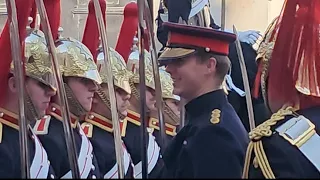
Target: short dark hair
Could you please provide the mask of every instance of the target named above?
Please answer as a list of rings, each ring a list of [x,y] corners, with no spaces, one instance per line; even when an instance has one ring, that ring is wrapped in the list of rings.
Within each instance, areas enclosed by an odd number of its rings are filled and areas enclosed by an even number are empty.
[[[201,62],[204,62],[212,58],[216,59],[216,75],[223,81],[225,77],[229,71],[231,66],[231,62],[229,58],[227,56],[223,55],[219,55],[211,53],[209,53],[202,51],[200,51],[196,53],[196,55]]]

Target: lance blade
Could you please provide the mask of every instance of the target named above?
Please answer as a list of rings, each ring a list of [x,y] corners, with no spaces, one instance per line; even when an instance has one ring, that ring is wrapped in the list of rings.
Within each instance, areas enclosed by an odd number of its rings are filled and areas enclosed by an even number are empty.
[[[221,30],[224,31],[226,26],[226,0],[221,0]]]
[[[48,46],[49,53],[51,54],[52,63],[54,68],[54,73],[57,80],[58,88],[58,96],[60,100],[60,104],[62,112],[64,134],[66,139],[66,143],[69,161],[72,174],[73,179],[80,179],[80,175],[78,163],[75,143],[74,136],[72,128],[70,124],[71,123],[70,118],[69,107],[67,101],[64,85],[60,71],[59,67],[58,60],[56,53],[56,49],[52,35],[50,26],[49,22],[43,1],[44,0],[36,0],[37,9],[38,9],[40,16],[43,29]]]
[[[145,37],[144,33],[145,25],[144,21],[145,1],[143,0],[137,0],[138,10],[138,18],[139,22],[138,29],[138,35],[139,43],[138,41],[139,53],[139,73],[140,101],[140,111],[141,117],[140,115],[141,127],[141,136],[140,134],[141,140],[141,151],[142,173],[142,179],[147,179],[148,177],[147,146],[147,125],[146,120],[147,122],[147,116],[146,112],[147,108],[146,103],[146,93],[145,72],[145,53],[144,55],[145,46],[144,41],[145,43]]]
[[[160,137],[161,141],[159,142],[162,152],[165,148],[167,143],[166,141],[165,126],[163,115],[163,105],[162,92],[160,78],[158,65],[156,47],[154,37],[153,23],[151,12],[152,14],[151,8],[150,10],[149,4],[147,0],[145,0],[145,13],[144,15],[147,27],[148,32],[150,37],[151,44],[150,49],[153,71],[155,85],[156,101],[156,107],[158,110],[158,115],[160,131]]]
[[[8,13],[8,17],[10,28],[10,37],[11,51],[14,64],[14,78],[18,81],[17,86],[18,94],[19,98],[18,102],[19,106],[19,140],[20,146],[21,168],[21,177],[24,179],[30,179],[30,166],[29,151],[28,146],[29,148],[28,135],[28,122],[25,116],[24,97],[24,93],[25,87],[24,82],[23,63],[21,55],[21,49],[19,33],[17,15],[15,0],[6,0],[6,4]]]
[[[186,103],[185,100],[186,99],[180,98],[179,109],[180,107],[180,117],[179,130],[180,130],[184,127],[186,122],[185,121],[185,107],[184,107]]]
[[[241,45],[238,37],[238,33],[236,29],[235,25],[233,25],[233,29],[234,35],[235,33],[237,37],[235,42],[236,48],[237,53],[239,60],[241,71],[243,82],[244,85],[247,108],[249,119],[250,130],[253,130],[255,127],[255,123],[253,109],[252,101],[251,97],[251,93],[248,79],[246,67],[243,54]]]
[[[104,22],[100,4],[98,0],[93,0],[94,4],[96,18],[101,39],[104,56],[104,63],[106,64],[107,72],[107,77],[110,77],[107,81],[109,96],[110,100],[111,108],[112,121],[114,129],[114,137],[115,145],[116,159],[118,166],[118,178],[123,179],[125,174],[124,170],[123,155],[122,142],[120,132],[119,118],[117,108],[115,92],[114,87],[113,78],[110,59],[109,48],[107,40],[106,28]]]

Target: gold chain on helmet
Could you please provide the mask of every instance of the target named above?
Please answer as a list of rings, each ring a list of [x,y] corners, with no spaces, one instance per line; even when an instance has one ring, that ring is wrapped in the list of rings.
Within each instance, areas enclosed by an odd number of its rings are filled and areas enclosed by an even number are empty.
[[[265,178],[270,178],[274,179],[275,177],[268,160],[263,147],[262,140],[263,137],[269,137],[271,136],[273,132],[272,133],[271,127],[275,125],[280,121],[285,119],[285,116],[290,115],[295,115],[296,117],[295,109],[292,107],[286,107],[288,108],[283,108],[281,109],[276,113],[272,115],[270,119],[258,126],[249,133],[249,137],[251,141],[248,146],[246,154],[244,169],[242,178],[248,178],[250,164],[252,152],[254,149],[255,158],[254,156],[253,164],[255,168],[261,167],[260,168]]]
[[[25,115],[26,113],[27,120],[32,121],[30,122],[37,120],[39,117],[40,119],[40,116],[38,112],[37,112],[35,107],[28,93],[25,93],[25,97],[24,95],[25,101],[25,107],[29,107],[24,109],[26,109]]]
[[[101,88],[99,88],[96,92],[103,102],[107,107],[110,111],[111,109],[111,105],[110,100],[103,89]],[[124,119],[126,117],[120,113],[118,113],[118,115],[120,119]]]
[[[169,117],[173,122],[167,122],[169,121],[165,119],[167,118],[163,119],[168,123],[173,125],[177,125],[180,119],[173,111],[165,102],[164,104],[164,110],[163,108],[164,113],[168,115]]]
[[[82,107],[82,106],[75,96],[74,95],[73,91],[72,90],[68,85],[69,84],[64,83],[65,89],[66,94],[68,102],[70,106],[70,110],[74,115],[78,117],[86,113],[88,112]]]
[[[138,91],[134,83],[132,78],[130,78],[129,81],[130,86],[132,93],[137,100],[141,99],[140,98],[139,92]]]

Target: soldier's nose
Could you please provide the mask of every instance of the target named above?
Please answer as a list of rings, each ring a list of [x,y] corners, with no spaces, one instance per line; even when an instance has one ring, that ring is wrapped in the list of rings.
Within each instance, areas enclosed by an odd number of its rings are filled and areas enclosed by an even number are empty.
[[[131,95],[130,94],[126,94],[123,99],[125,101],[130,99]]]
[[[56,90],[54,90],[50,88],[50,90],[49,88],[46,92],[47,96],[53,97],[52,96],[56,95]]]

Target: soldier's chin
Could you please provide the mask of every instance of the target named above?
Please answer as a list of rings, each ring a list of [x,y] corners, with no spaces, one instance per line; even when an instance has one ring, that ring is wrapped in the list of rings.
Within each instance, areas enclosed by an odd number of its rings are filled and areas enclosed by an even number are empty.
[[[127,110],[123,110],[125,111],[121,111],[120,114],[124,116],[127,116],[128,113]]]
[[[46,115],[45,112],[46,114],[45,110],[41,111],[43,110],[37,112],[38,118],[41,118],[45,116]]]
[[[178,95],[176,96],[181,96],[181,94],[182,90],[180,88],[176,87],[174,87],[173,94]]]

